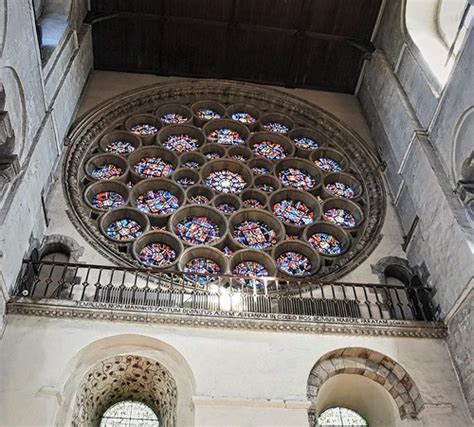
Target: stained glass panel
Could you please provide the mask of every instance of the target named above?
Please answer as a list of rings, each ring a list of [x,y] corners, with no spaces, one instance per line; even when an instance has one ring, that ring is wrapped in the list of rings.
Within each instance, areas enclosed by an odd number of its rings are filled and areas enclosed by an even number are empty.
[[[103,415],[101,420],[100,427],[159,427],[159,421],[155,413],[146,405],[140,402],[134,401],[123,401],[115,404],[108,408]]]
[[[368,427],[367,421],[354,411],[350,409],[341,407],[336,407],[328,409],[321,414],[318,419],[318,426],[323,427],[344,427],[348,426],[359,427]]]

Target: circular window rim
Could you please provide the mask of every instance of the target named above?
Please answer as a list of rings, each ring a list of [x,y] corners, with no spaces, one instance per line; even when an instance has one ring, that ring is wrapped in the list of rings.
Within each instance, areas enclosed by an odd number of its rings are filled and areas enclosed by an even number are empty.
[[[82,237],[100,254],[118,266],[140,268],[121,257],[117,248],[100,235],[98,230],[94,230],[82,202],[82,195],[79,189],[77,177],[82,160],[92,142],[104,134],[104,130],[132,115],[154,109],[159,104],[172,101],[173,97],[196,97],[212,99],[218,95],[222,97],[234,95],[248,102],[267,102],[270,108],[283,110],[288,114],[299,117],[311,127],[320,127],[346,155],[352,151],[364,160],[364,166],[370,169],[370,179],[364,179],[364,186],[370,180],[377,190],[370,193],[368,212],[363,233],[358,242],[343,259],[344,263],[335,262],[333,270],[317,280],[322,281],[335,280],[352,271],[365,261],[375,249],[382,238],[381,231],[385,221],[387,201],[386,190],[377,154],[359,134],[331,113],[316,105],[299,97],[275,88],[267,87],[250,83],[211,79],[190,79],[142,86],[112,97],[93,107],[80,116],[72,123],[71,128],[65,139],[66,150],[62,167],[62,178],[63,192],[68,209],[69,218]],[[356,165],[359,170],[362,164],[358,161]],[[310,277],[309,281],[316,280]]]

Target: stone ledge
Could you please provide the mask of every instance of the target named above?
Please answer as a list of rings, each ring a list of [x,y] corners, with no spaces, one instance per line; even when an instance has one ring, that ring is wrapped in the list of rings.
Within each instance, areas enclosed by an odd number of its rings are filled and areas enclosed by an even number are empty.
[[[307,410],[310,406],[311,403],[307,400],[295,400],[273,399],[254,398],[253,399],[234,397],[200,396],[193,396],[193,403],[197,406],[226,406],[249,407],[269,408],[300,409]]]
[[[270,332],[317,334],[330,334],[372,336],[403,337],[441,339],[446,338],[446,326],[440,322],[432,322],[352,318],[346,318],[265,313],[228,312],[194,309],[190,308],[156,307],[140,307],[132,308],[117,304],[93,303],[81,303],[70,301],[34,300],[30,298],[15,297],[7,305],[7,315],[25,315],[64,319],[97,320],[140,323],[218,329],[248,330]]]

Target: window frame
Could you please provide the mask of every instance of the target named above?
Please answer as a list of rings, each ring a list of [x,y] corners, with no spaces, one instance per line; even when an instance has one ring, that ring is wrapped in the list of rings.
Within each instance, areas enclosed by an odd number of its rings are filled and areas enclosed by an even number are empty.
[[[317,425],[323,427],[328,427],[336,425],[339,427],[369,427],[369,423],[361,414],[354,410],[350,408],[342,406],[333,406],[323,410],[318,416]],[[325,414],[330,411],[334,411],[339,409],[339,419],[341,424],[320,424],[320,418]],[[340,410],[342,409],[348,411],[359,417],[361,421],[365,422],[365,424],[343,424],[343,416]]]
[[[100,417],[99,427],[108,427],[109,424],[106,423],[107,419],[114,420],[120,419],[121,423],[127,421],[129,425],[133,421],[146,421],[145,425],[152,427],[159,427],[161,424],[160,416],[153,409],[153,408],[142,401],[133,399],[123,399],[115,402],[107,406],[107,407]],[[131,407],[133,405],[138,405],[147,409],[149,413],[149,415],[153,414],[154,418],[132,418],[131,415],[127,418],[123,417],[111,416],[106,415],[111,409],[123,404],[127,404]]]
[[[408,46],[412,52],[416,57],[415,59],[423,70],[430,84],[438,95],[446,85],[457,58],[458,54],[462,49],[463,41],[468,31],[464,31],[464,35],[460,32],[461,36],[453,41],[451,45],[445,34],[440,27],[440,5],[443,0],[430,0],[430,2],[419,0],[405,0],[402,4],[402,26]],[[466,9],[469,5],[469,1],[465,0],[463,11],[456,25],[464,24],[461,29],[466,30],[466,22],[469,23],[469,18],[463,24],[463,17]],[[466,12],[468,15],[473,13],[472,8]],[[430,19],[420,19],[429,15]]]

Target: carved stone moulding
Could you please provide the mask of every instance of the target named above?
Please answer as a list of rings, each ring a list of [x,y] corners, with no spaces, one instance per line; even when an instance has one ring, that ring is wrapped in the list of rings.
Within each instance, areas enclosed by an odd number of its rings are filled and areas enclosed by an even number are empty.
[[[312,334],[327,334],[419,338],[442,339],[446,337],[446,326],[440,322],[428,322],[401,320],[363,319],[317,316],[308,316],[285,314],[230,312],[222,312],[206,310],[161,307],[157,308],[144,307],[133,309],[124,306],[101,303],[68,303],[64,301],[53,303],[38,303],[38,300],[29,300],[25,297],[7,303],[7,313],[13,315],[24,315],[66,319],[116,321],[130,323],[143,323],[160,325],[222,329],[229,329],[274,332],[286,332]]]

